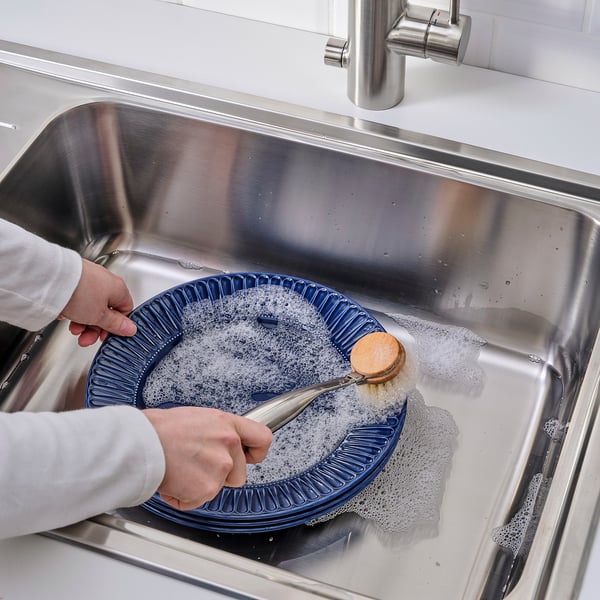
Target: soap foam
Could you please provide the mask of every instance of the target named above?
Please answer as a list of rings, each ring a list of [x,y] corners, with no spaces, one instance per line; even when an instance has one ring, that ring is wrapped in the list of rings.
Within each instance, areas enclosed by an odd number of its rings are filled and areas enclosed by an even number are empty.
[[[565,427],[558,419],[554,418],[555,419],[550,419],[544,423],[543,429],[546,434],[553,440],[561,440],[564,434]]]
[[[277,393],[345,374],[349,371],[349,364],[331,344],[329,333],[316,309],[294,292],[277,286],[262,286],[213,302],[206,301],[189,305],[184,312],[184,335],[182,341],[157,366],[147,379],[144,397],[147,406],[156,406],[169,401],[182,404],[212,406],[240,414],[257,404],[251,394],[263,392]],[[372,483],[346,504],[315,522],[325,521],[345,512],[356,513],[373,524],[382,533],[401,533],[404,540],[436,534],[443,495],[458,437],[458,430],[452,415],[444,409],[427,405],[414,384],[416,378],[476,393],[483,385],[483,372],[477,362],[480,350],[485,341],[466,329],[441,325],[395,313],[389,316],[412,334],[416,347],[407,349],[410,360],[407,387],[398,394],[399,407],[408,391],[406,420],[397,446],[388,462]],[[346,433],[355,426],[382,421],[385,416],[375,397],[369,402],[364,402],[365,390],[358,394],[359,386],[352,386],[321,396],[307,410],[275,434],[268,457],[259,465],[248,465],[248,483],[271,482],[300,473],[332,452]],[[258,317],[264,317],[278,326],[270,327],[259,324]]]
[[[408,397],[406,419],[397,447],[388,462],[372,483],[346,504],[317,522],[324,521],[346,512],[355,513],[371,522],[383,534],[401,533],[405,540],[435,534],[446,481],[450,469],[458,435],[456,423],[449,412],[441,408],[427,406],[419,392],[414,389]]]
[[[444,388],[472,395],[479,395],[484,387],[485,379],[484,373],[478,361],[480,350],[488,342],[466,328],[436,323],[413,316],[398,314],[389,314],[391,318],[412,335],[415,341],[415,352],[419,369],[419,381],[433,384],[442,383]]]
[[[241,291],[213,302],[206,300],[185,306],[182,320],[183,338],[157,365],[147,378],[143,393],[146,407],[156,407],[168,402],[184,405],[215,407],[233,413],[242,414],[257,404],[256,396],[272,395],[346,374],[350,371],[349,363],[331,343],[329,331],[318,311],[297,293],[279,286],[262,286]],[[347,432],[357,426],[382,421],[391,410],[389,404],[384,410],[361,402],[354,385],[319,397],[299,416],[274,434],[268,457],[259,465],[247,465],[247,479],[249,483],[264,483],[286,478],[302,472],[335,450]],[[403,403],[405,397],[398,397],[396,409]]]
[[[514,557],[527,554],[529,549],[539,516],[539,507],[543,505],[549,483],[541,473],[536,473],[529,484],[527,494],[520,508],[507,525],[495,528],[492,532],[492,540],[499,545],[511,551]]]
[[[373,524],[383,535],[399,533],[404,541],[436,534],[446,480],[450,470],[459,432],[452,415],[442,408],[426,405],[420,392],[414,389],[408,395],[406,420],[397,448],[383,470],[368,487],[342,507],[315,522],[321,522],[346,512],[356,513]],[[465,328],[441,324],[402,314],[388,314],[389,317],[411,334],[412,340],[406,351],[414,363],[412,378],[427,384],[474,395],[481,393],[485,382],[485,375],[478,361],[480,351],[487,341]]]

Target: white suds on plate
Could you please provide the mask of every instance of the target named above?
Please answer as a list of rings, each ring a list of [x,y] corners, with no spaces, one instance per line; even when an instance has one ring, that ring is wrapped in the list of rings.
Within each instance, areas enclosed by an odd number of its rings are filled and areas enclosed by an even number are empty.
[[[269,396],[343,375],[350,371],[349,363],[331,343],[330,332],[316,309],[295,292],[276,286],[260,286],[214,301],[204,301],[188,305],[185,309],[182,323],[184,334],[182,340],[157,365],[146,380],[143,395],[146,407],[155,407],[168,403],[214,407],[237,414],[242,414]],[[247,466],[248,483],[264,483],[286,478],[302,472],[331,453],[351,429],[357,426],[384,421],[387,414],[400,408],[405,398],[399,398],[398,405],[381,408],[366,405],[357,395],[355,385],[319,397],[298,417],[275,433],[268,457],[260,464]]]
[[[330,334],[316,309],[295,292],[276,286],[260,286],[214,302],[206,301],[190,305],[184,312],[184,339],[150,372],[144,391],[145,406],[159,406],[165,403],[210,406],[241,414],[268,396],[346,374],[350,365],[331,344]],[[397,408],[401,407],[408,391],[406,420],[397,446],[388,462],[372,483],[346,504],[318,521],[324,521],[344,512],[353,512],[374,523],[379,531],[386,533],[403,533],[405,538],[434,534],[437,528],[443,495],[458,437],[457,425],[448,411],[427,405],[414,386],[399,394]],[[332,452],[351,429],[360,425],[381,422],[394,407],[379,408],[376,402],[364,402],[355,385],[317,398],[306,411],[275,434],[268,457],[261,464],[248,466],[248,483],[264,483],[286,478],[302,472]],[[411,359],[416,363],[422,380],[475,393],[483,386],[483,373],[477,361],[484,340],[463,328],[447,327],[395,313],[389,316],[409,331],[417,344]]]

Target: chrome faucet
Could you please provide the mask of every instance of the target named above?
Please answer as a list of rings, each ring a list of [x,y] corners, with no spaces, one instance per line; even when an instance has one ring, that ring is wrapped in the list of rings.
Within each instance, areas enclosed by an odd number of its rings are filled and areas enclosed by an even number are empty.
[[[351,101],[360,107],[375,110],[387,109],[396,105],[403,99],[405,83],[405,56],[413,56],[456,65],[462,63],[468,42],[471,26],[471,17],[459,14],[459,0],[450,0],[449,12],[427,7],[412,5],[405,0],[349,0],[348,29],[348,39],[330,38],[325,48],[325,64],[348,69],[347,93]]]

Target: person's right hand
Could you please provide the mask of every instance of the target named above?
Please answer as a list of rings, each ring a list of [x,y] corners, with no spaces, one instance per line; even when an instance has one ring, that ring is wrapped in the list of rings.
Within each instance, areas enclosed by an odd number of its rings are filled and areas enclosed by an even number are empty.
[[[246,463],[259,463],[266,457],[272,438],[270,429],[249,419],[215,409],[198,407],[176,407],[167,409],[147,409],[143,411],[155,429],[161,442],[165,457],[165,474],[162,482],[157,490],[164,501],[179,510],[190,510],[198,507],[215,497],[223,486],[240,487],[246,482]]]

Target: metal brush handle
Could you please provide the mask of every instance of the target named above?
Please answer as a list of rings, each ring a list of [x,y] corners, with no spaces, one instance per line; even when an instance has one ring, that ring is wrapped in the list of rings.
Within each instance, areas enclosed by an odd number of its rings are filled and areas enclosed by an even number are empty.
[[[348,375],[288,392],[274,397],[243,414],[244,417],[251,419],[268,427],[274,432],[281,428],[305,410],[312,401],[324,393],[345,387],[349,385],[361,383],[366,377],[353,372]]]

